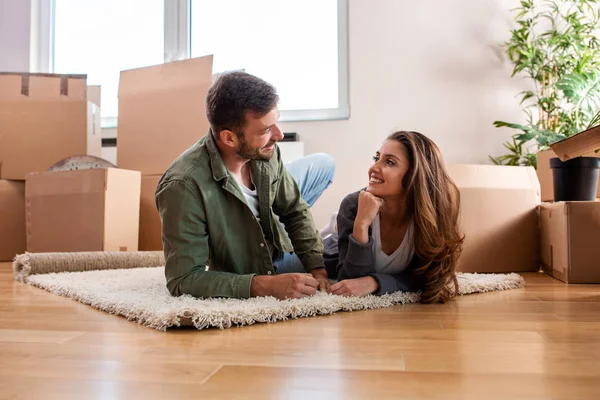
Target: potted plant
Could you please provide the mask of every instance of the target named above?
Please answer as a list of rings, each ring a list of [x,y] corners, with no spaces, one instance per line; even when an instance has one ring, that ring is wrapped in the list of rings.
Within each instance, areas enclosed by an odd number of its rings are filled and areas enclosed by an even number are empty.
[[[571,136],[600,123],[600,41],[596,35],[600,30],[600,12],[597,0],[522,0],[519,7],[514,10],[516,27],[511,30],[511,37],[506,43],[507,54],[513,65],[512,76],[525,77],[531,84],[532,89],[519,93],[520,101],[527,118],[525,124],[495,121],[495,127],[507,127],[518,131],[504,145],[509,153],[496,157],[489,157],[493,163],[504,165],[531,165],[536,167],[536,153],[553,143]]]
[[[506,43],[507,54],[513,64],[512,77],[521,76],[529,80],[532,89],[519,93],[520,102],[527,117],[525,125],[495,120],[495,127],[506,127],[518,130],[504,146],[509,152],[498,157],[489,157],[493,163],[503,165],[530,165],[536,167],[536,152],[547,149],[550,144],[563,140],[600,123],[600,41],[596,35],[600,30],[600,12],[597,0],[521,0],[520,6],[514,9],[516,26],[511,32],[511,37]],[[596,193],[596,186],[598,182],[598,159],[590,160],[586,156],[564,162],[557,158],[551,160],[554,178],[555,200],[583,200]]]

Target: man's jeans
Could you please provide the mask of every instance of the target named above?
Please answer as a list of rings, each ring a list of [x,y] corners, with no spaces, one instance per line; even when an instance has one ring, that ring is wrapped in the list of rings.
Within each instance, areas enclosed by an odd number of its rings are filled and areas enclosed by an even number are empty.
[[[326,189],[332,182],[335,171],[335,164],[333,159],[328,155],[321,153],[317,153],[302,158],[286,165],[287,170],[297,183],[301,193],[301,197],[312,207],[317,200]],[[295,272],[307,273],[296,254],[284,253],[275,255],[273,262],[276,267],[276,274]]]

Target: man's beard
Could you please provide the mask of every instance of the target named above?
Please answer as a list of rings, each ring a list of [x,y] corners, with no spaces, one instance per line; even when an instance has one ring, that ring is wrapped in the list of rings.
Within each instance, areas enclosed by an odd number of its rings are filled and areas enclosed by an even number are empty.
[[[274,153],[268,154],[263,154],[259,151],[262,149],[250,149],[242,133],[237,135],[240,142],[239,147],[236,152],[240,157],[245,158],[251,160],[256,160],[269,161]],[[265,147],[267,147],[272,145],[276,143],[274,142]]]

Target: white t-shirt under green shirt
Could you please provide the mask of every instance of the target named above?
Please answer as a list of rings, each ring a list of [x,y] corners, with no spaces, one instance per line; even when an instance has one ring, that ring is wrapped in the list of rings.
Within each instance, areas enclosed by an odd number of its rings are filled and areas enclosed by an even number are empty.
[[[258,221],[260,221],[259,210],[259,201],[256,189],[256,187],[253,182],[251,177],[252,186],[255,188],[252,190],[247,187],[240,181],[236,177],[236,180],[243,194],[250,209]]]

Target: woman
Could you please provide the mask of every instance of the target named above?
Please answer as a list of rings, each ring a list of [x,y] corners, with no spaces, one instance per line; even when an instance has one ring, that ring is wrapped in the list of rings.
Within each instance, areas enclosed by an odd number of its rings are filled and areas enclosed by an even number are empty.
[[[457,285],[455,268],[464,239],[458,228],[460,197],[458,189],[447,173],[439,150],[435,143],[420,133],[400,131],[389,136],[374,157],[374,163],[369,170],[369,182],[366,189],[349,195],[342,201],[337,218],[337,251],[333,259],[336,266],[338,283],[331,286],[330,293],[348,296],[380,295],[397,291],[421,291],[421,302],[428,303],[446,302],[456,295]],[[336,240],[335,236],[325,241],[331,244]],[[331,254],[326,254],[326,259],[331,263]]]

